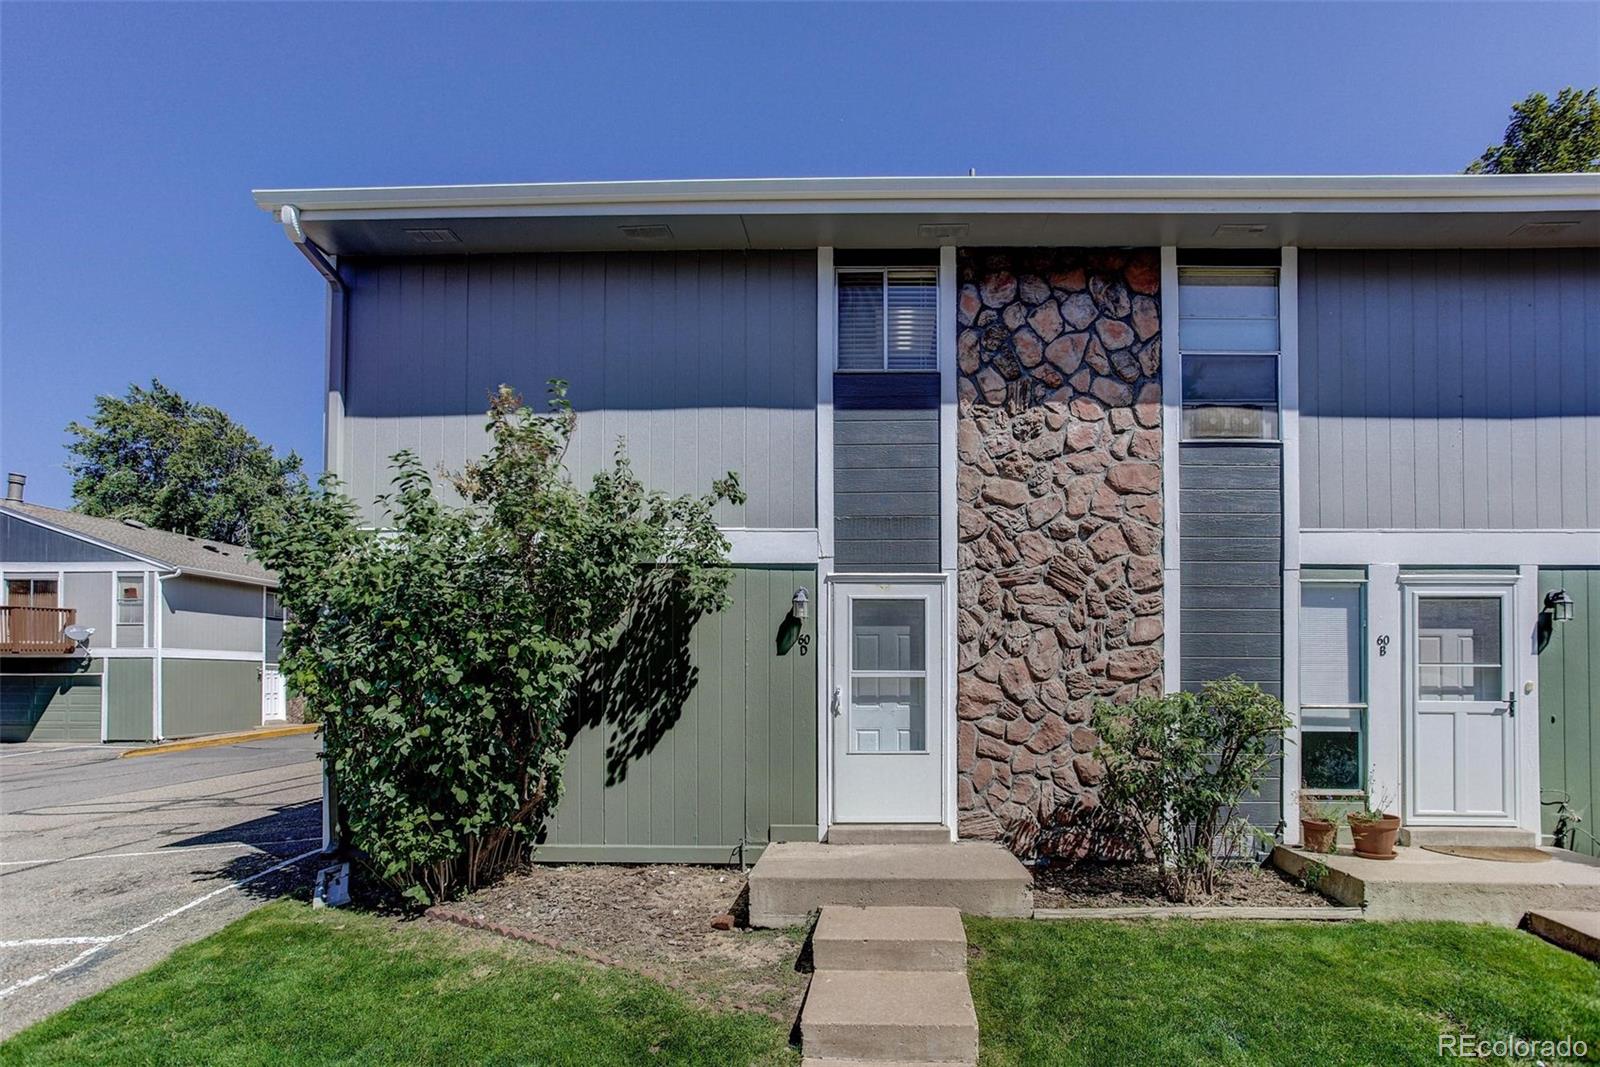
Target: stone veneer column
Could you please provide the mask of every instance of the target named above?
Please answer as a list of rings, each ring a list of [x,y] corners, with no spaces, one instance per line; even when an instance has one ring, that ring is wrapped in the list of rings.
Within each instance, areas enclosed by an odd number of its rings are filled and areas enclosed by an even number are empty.
[[[960,837],[1004,837],[1064,808],[1084,813],[1096,806],[1101,770],[1090,754],[1096,738],[1087,723],[1095,698],[1119,701],[1162,692],[1162,540],[1159,258],[1156,250],[976,249],[960,253],[958,472],[959,522],[958,804]]]

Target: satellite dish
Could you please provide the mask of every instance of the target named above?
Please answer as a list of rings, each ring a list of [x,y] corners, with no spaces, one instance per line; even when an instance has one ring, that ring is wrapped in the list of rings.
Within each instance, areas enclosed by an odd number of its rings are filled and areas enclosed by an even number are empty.
[[[78,625],[72,625],[63,629],[62,634],[67,638],[79,644],[86,644],[95,632],[95,628]]]

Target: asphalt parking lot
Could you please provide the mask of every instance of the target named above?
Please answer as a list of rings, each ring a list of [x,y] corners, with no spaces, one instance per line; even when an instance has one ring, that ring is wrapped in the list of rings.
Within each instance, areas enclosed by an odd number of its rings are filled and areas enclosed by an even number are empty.
[[[13,744],[0,747],[0,1038],[158,962],[183,944],[205,936],[279,894],[309,881],[321,833],[319,739],[314,734],[122,759],[122,746]]]

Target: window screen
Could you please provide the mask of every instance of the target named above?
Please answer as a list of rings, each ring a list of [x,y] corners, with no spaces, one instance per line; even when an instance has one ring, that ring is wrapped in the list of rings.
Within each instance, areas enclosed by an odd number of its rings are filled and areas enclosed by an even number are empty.
[[[921,269],[847,270],[838,272],[838,369],[842,371],[917,371],[937,369],[937,271]]]

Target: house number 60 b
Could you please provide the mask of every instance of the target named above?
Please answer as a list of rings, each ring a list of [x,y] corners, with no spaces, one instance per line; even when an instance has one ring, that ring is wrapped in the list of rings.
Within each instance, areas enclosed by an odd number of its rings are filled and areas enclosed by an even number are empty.
[[[1379,656],[1383,657],[1387,655],[1387,650],[1390,642],[1390,638],[1387,634],[1378,636],[1376,640]]]

